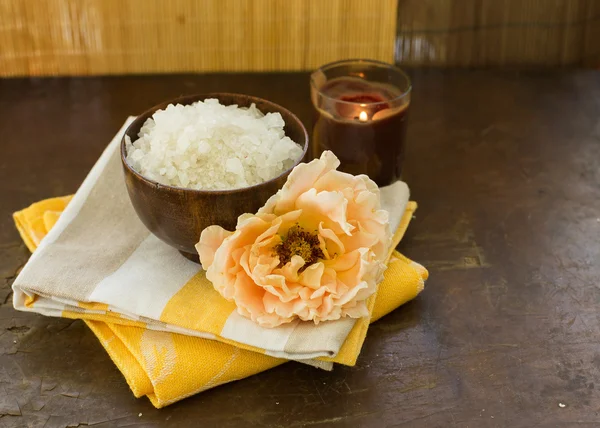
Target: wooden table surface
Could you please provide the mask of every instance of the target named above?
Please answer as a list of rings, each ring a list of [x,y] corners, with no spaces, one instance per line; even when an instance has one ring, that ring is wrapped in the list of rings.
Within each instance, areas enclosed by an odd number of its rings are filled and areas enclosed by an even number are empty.
[[[600,426],[600,73],[591,71],[539,72],[416,71],[404,177],[420,207],[399,249],[430,269],[431,276],[422,295],[372,326],[356,367],[338,367],[327,373],[295,362],[200,394],[161,410],[154,409],[146,398],[135,400],[123,378],[91,332],[80,322],[17,312],[12,308],[10,284],[29,256],[14,227],[9,214],[42,198],[73,193],[126,117],[176,95],[214,91],[240,92],[261,96],[290,108],[309,126],[312,118],[307,74],[238,74],[55,79],[0,80],[0,426],[93,426],[344,427],[555,427]]]

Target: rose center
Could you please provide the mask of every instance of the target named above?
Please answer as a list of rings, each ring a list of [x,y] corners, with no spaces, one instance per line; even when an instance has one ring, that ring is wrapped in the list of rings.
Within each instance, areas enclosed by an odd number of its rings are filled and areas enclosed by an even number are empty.
[[[325,257],[320,247],[320,243],[317,234],[309,232],[297,225],[289,229],[288,233],[281,243],[277,245],[274,249],[280,260],[280,266],[287,264],[295,254],[302,257],[305,263],[301,270],[302,270],[321,259]]]

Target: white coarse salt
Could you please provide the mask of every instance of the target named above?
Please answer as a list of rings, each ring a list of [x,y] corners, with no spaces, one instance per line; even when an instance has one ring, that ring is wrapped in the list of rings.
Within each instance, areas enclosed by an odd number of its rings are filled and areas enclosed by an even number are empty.
[[[209,99],[188,105],[169,105],[166,109],[156,111],[141,127],[137,140],[133,141],[126,137],[126,160],[131,167],[145,177],[164,185],[202,190],[220,190],[252,186],[276,177],[292,167],[304,152],[301,147],[284,134],[285,122],[279,113],[261,113],[253,103],[249,108],[241,108],[236,105],[224,106],[216,99]]]

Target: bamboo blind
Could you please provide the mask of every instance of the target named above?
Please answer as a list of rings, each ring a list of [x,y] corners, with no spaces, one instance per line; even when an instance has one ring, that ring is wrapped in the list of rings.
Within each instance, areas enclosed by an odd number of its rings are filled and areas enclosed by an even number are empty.
[[[396,60],[402,64],[426,66],[577,66],[600,67],[600,0],[399,0]]]
[[[353,57],[364,57],[393,62],[398,0],[163,0],[0,0],[0,76],[35,75],[71,75],[211,71],[232,71],[295,70],[312,69],[330,61]]]

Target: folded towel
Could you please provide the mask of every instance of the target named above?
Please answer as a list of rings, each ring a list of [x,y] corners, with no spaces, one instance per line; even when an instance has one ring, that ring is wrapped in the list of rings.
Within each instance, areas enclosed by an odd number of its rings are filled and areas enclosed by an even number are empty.
[[[69,199],[57,198],[41,202],[15,214],[16,224],[29,249],[38,248],[13,285],[15,308],[55,316],[84,319],[96,334],[128,381],[136,396],[147,395],[158,408],[202,390],[256,373],[286,361],[280,358],[296,359],[329,369],[332,362],[354,365],[365,337],[369,319],[344,319],[315,326],[297,322],[273,329],[263,329],[236,314],[234,305],[221,298],[204,276],[198,265],[188,261],[147,232],[133,211],[124,187],[118,150],[119,141],[126,124],[108,147],[60,218],[55,221]],[[386,278],[370,302],[373,318],[377,318],[416,296],[422,290],[427,274],[424,268],[395,252],[389,262]],[[408,192],[403,182],[382,190],[382,204],[391,212],[391,223],[396,229],[393,246],[400,240],[417,204],[407,202]],[[54,223],[56,227],[42,240]]]
[[[147,396],[156,407],[160,408],[207,389],[261,372],[287,361],[246,350],[222,342],[179,334],[155,331],[146,328],[127,325],[125,321],[110,322],[94,321],[87,319],[86,323],[92,330],[124,376],[136,397]],[[379,287],[370,321],[375,321],[415,297],[423,288],[428,272],[422,267],[395,251],[389,261],[384,280]],[[15,214],[15,221],[23,239],[31,251],[35,250],[39,242],[56,222],[56,218],[71,198],[67,197],[41,201]],[[354,350],[361,345],[364,338],[363,330],[353,330],[336,358],[351,365],[355,358]],[[398,230],[400,238],[408,224],[417,205],[413,202],[409,202]]]

